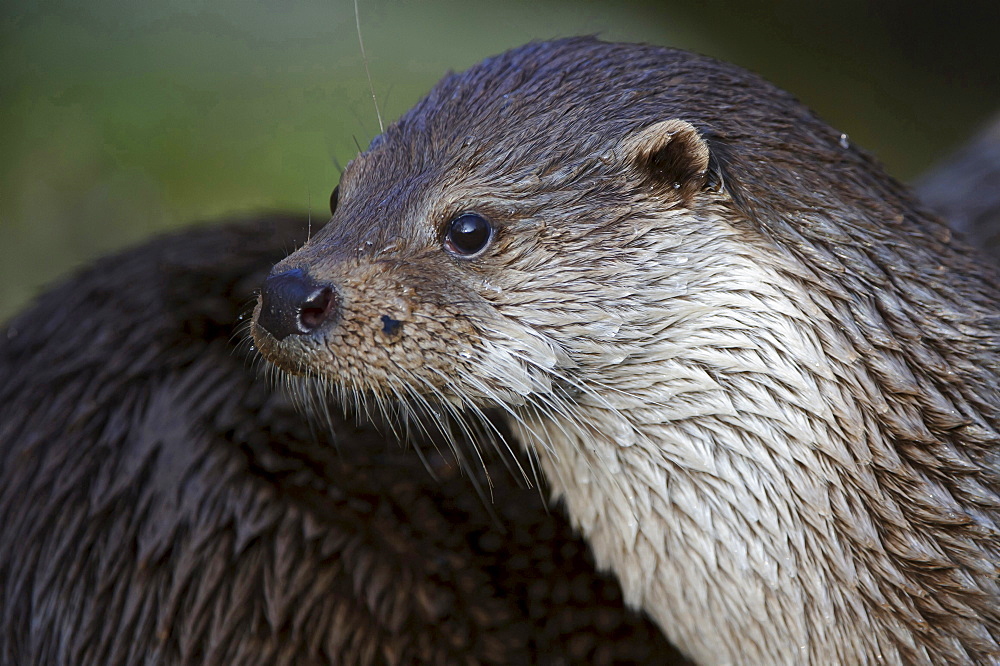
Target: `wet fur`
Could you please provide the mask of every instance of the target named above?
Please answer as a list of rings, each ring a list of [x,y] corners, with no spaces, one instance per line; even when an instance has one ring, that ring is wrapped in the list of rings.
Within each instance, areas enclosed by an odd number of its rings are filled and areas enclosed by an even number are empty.
[[[403,664],[615,663],[677,661],[677,656],[650,622],[626,611],[614,580],[595,573],[588,551],[559,512],[545,506],[538,489],[525,487],[487,450],[477,480],[483,487],[490,476],[490,501],[482,501],[450,452],[414,435],[411,449],[365,423],[356,426],[336,413],[315,430],[265,378],[239,324],[268,268],[306,236],[305,219],[274,216],[185,232],[103,260],[48,292],[0,333],[0,664]]]
[[[524,46],[445,79],[346,168],[334,222],[275,270],[299,267],[335,286],[344,305],[341,319],[325,334],[280,343],[256,331],[263,355],[292,373],[306,371],[386,402],[415,395],[475,414],[493,406],[505,410],[513,431],[536,457],[598,557],[622,582],[629,602],[648,611],[683,651],[704,662],[783,663],[864,662],[958,663],[1000,660],[1000,289],[996,275],[864,153],[782,91],[735,67],[676,50],[575,39]],[[445,255],[440,242],[449,219],[471,209],[494,221],[497,239],[483,255],[470,260]],[[688,123],[689,158],[645,159],[663,140],[642,134],[658,122]],[[378,318],[384,315],[402,323],[398,339],[379,338]]]

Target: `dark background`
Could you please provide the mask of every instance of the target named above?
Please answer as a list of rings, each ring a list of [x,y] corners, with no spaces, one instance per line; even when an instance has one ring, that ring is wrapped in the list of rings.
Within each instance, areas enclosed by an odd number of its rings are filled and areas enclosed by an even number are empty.
[[[0,321],[68,268],[161,230],[229,213],[268,209],[310,210],[318,220],[327,217],[327,201],[340,169],[378,130],[356,34],[353,4],[348,0],[309,0],[267,3],[232,0],[126,3],[121,0],[4,1],[0,11]],[[683,0],[654,2],[360,0],[361,24],[375,90],[387,121],[400,115],[448,69],[462,69],[483,57],[530,40],[588,33],[614,40],[657,42],[707,53],[754,70],[797,95],[855,142],[876,153],[899,178],[910,179],[943,155],[1000,108],[1000,2],[933,3],[896,0],[811,3],[788,0],[746,3]]]

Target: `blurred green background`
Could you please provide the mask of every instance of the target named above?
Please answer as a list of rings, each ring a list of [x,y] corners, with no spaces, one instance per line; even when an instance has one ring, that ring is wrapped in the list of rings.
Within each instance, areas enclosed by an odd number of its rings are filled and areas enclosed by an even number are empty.
[[[356,36],[353,2],[346,0],[306,0],[283,2],[173,0],[151,3],[4,0],[0,13],[0,321],[70,267],[161,230],[230,213],[273,209],[310,211],[319,220],[328,216],[328,197],[342,166],[379,131]],[[704,52],[749,67],[794,93],[855,141],[876,153],[898,177],[911,178],[956,145],[1000,106],[1000,2],[937,3],[896,0],[813,3],[785,0],[748,3],[693,1],[627,2],[538,1],[460,2],[453,0],[360,0],[361,24],[375,89],[386,120],[399,116],[448,69],[461,69],[490,54],[530,40],[588,33],[615,40],[646,41]]]

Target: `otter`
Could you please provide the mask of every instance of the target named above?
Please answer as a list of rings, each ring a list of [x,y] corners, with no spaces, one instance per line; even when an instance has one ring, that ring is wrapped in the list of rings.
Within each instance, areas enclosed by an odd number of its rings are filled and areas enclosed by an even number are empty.
[[[55,287],[0,331],[0,665],[37,664],[342,664],[683,663],[650,620],[626,610],[616,581],[596,571],[587,549],[559,510],[547,507],[538,489],[526,487],[498,456],[483,452],[491,499],[478,497],[455,455],[439,442],[417,441],[408,449],[373,420],[331,417],[323,428],[311,427],[262,373],[242,335],[257,287],[275,263],[307,235],[305,216],[264,215],[181,232],[102,260]]]
[[[997,116],[955,153],[923,175],[914,185],[920,199],[942,218],[948,220],[950,226],[976,247],[982,250],[996,263],[1000,263],[1000,116]]]
[[[703,663],[968,663],[1000,660],[1000,281],[995,270],[959,241],[872,158],[782,90],[739,68],[679,50],[576,38],[521,46],[444,79],[347,166],[334,195],[334,217],[323,230],[278,264],[264,283],[251,329],[261,355],[301,391],[390,410],[405,421],[427,412],[473,427],[496,409],[537,464],[603,567],[617,575],[629,605],[647,612],[686,656]]]

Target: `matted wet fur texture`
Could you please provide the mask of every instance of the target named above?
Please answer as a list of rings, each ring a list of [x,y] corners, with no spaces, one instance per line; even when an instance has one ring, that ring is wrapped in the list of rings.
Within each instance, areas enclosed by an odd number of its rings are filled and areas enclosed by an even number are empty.
[[[370,395],[379,403],[430,403],[474,422],[485,409],[501,410],[595,550],[599,564],[617,574],[629,603],[647,611],[684,652],[704,663],[979,663],[1000,660],[1000,289],[995,271],[959,242],[872,159],[787,94],[739,68],[681,51],[582,38],[527,45],[448,76],[344,171],[332,223],[274,269],[272,280],[296,279],[325,296],[295,334],[272,313],[304,311],[302,303],[278,303],[277,288],[258,308],[281,334],[256,324],[253,334],[263,355],[288,374],[306,376],[342,396]],[[457,252],[451,234],[457,220],[470,214],[489,221],[489,237],[475,252]]]
[[[103,260],[48,292],[0,333],[0,665],[261,664],[555,664],[680,663],[653,623],[625,610],[617,582],[595,571],[590,555],[559,510],[546,507],[538,489],[525,487],[487,450],[482,461],[492,480],[491,501],[483,502],[449,451],[415,440],[421,454],[368,425],[353,425],[336,414],[315,430],[263,377],[236,324],[270,267],[307,235],[305,219],[275,216],[185,232]]]

